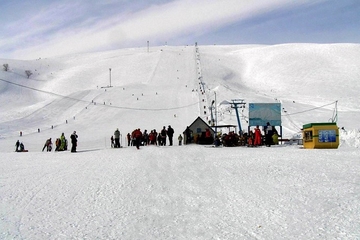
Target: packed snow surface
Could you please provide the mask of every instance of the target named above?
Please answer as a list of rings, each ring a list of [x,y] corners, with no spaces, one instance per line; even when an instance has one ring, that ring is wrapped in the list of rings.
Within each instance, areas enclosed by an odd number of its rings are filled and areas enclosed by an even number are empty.
[[[48,59],[42,58],[31,61],[1,59],[2,64],[9,63],[10,70],[0,72],[0,239],[360,239],[360,154],[359,111],[360,44],[286,44],[282,45],[204,46],[164,47],[128,49],[98,53],[79,54]],[[199,116],[208,122],[210,116],[209,105],[216,99],[217,124],[237,124],[235,111],[228,104],[220,104],[233,99],[244,99],[247,103],[281,103],[283,137],[301,139],[301,128],[306,123],[336,121],[340,129],[340,145],[338,149],[304,149],[302,145],[292,144],[256,148],[240,147],[215,147],[199,145],[178,146],[177,137]],[[175,146],[141,146],[140,150],[127,146],[125,135],[136,128],[160,130],[170,124],[175,130]],[[78,134],[78,152],[41,152],[47,138],[57,139],[64,132],[67,139],[75,129]],[[117,127],[122,133],[122,149],[110,149],[110,139]],[[248,104],[239,115],[243,130],[247,132],[248,110]],[[22,141],[29,152],[14,153],[16,140]],[[31,70],[33,75],[26,77],[24,70]]]

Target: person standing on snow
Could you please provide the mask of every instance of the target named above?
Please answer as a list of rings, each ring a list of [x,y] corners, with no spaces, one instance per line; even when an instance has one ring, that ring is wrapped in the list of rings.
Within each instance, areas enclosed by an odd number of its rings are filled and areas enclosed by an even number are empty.
[[[261,129],[260,131],[259,126],[258,124],[254,130],[254,140],[253,144],[256,148],[256,146],[260,146],[261,144]]]
[[[45,148],[47,148],[47,152],[51,151],[51,144],[52,146],[51,138],[47,139],[42,150],[43,152]]]
[[[174,129],[169,125],[167,130],[167,134],[169,139],[169,145],[172,146],[173,144],[173,139]]]
[[[141,133],[140,128],[139,128],[134,131],[135,143],[137,149],[141,148],[140,147],[141,142],[142,138],[142,131]]]
[[[64,135],[64,133],[62,133],[60,137],[60,146],[58,150],[60,151],[64,151],[67,150],[66,147],[66,139]]]
[[[161,144],[162,146],[166,146],[166,141],[167,131],[164,125],[163,128],[160,133],[161,135],[162,143]]]
[[[72,135],[71,133],[71,137],[70,135],[72,145],[71,152],[76,152],[77,142],[78,134],[77,136],[76,131],[74,131]]]
[[[129,132],[127,135],[128,146],[130,146],[131,142],[131,136]]]
[[[110,139],[111,141],[111,148],[114,148],[114,137],[112,135]]]
[[[279,144],[279,140],[278,139],[279,135],[275,127],[273,125],[272,128],[272,134],[273,132],[272,138],[272,142],[274,145],[278,145]]]
[[[113,147],[117,148],[120,148],[120,132],[118,128],[117,128],[114,133],[115,142],[115,146]]]
[[[192,131],[189,127],[188,125],[185,131],[186,137],[186,144],[187,144],[191,143],[192,133]]]
[[[158,133],[157,137],[158,145],[158,146],[162,146],[162,138],[161,133]]]
[[[178,137],[179,145],[180,147],[182,144],[182,142],[183,138],[181,134],[180,133]]]
[[[20,143],[18,139],[15,145],[16,146],[16,150],[14,151],[18,152],[19,151]]]
[[[272,144],[272,136],[273,134],[272,127],[268,121],[267,124],[264,128],[265,136],[265,143],[267,147],[270,147]]]

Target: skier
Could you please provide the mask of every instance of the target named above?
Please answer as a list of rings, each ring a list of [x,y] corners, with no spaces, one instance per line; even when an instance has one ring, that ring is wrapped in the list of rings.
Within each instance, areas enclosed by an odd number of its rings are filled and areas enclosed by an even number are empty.
[[[72,145],[71,152],[76,152],[77,143],[77,139],[78,137],[76,133],[76,131],[74,131],[72,135],[71,133],[71,137],[70,135]]]
[[[52,150],[52,146],[50,145],[52,145],[51,138],[47,139],[42,150],[43,152],[45,148],[47,148],[47,152],[51,151]]]
[[[169,124],[168,128],[167,133],[169,140],[169,145],[172,146],[173,144],[173,138],[174,130]]]
[[[62,135],[60,137],[60,144],[59,151],[62,151],[67,150],[66,144],[67,146],[66,141],[66,139],[64,135],[64,133],[62,133]]]
[[[55,147],[55,151],[59,151],[60,150],[61,140],[58,138],[57,138],[55,143],[56,149]]]
[[[115,146],[113,147],[118,148],[120,148],[120,140],[119,142],[120,138],[120,132],[118,128],[117,128],[114,133],[115,139]]]
[[[114,148],[114,137],[112,135],[110,139],[111,141],[111,148]]]
[[[18,152],[19,150],[20,143],[18,139],[15,145],[16,146],[16,150],[14,151]]]
[[[182,142],[183,138],[181,134],[180,133],[178,137],[179,145],[180,147],[182,144]]]

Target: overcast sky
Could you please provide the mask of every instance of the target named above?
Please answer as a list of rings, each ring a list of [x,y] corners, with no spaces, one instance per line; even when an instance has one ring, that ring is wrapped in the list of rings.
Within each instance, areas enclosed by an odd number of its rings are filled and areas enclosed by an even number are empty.
[[[0,12],[0,58],[27,59],[33,59],[82,52],[88,52],[108,50],[131,47],[146,47],[149,40],[150,46],[169,45],[192,45],[197,41],[199,45],[266,44],[293,43],[305,42],[318,43],[360,43],[360,0],[180,0],[32,0],[26,1],[20,0],[2,1]]]

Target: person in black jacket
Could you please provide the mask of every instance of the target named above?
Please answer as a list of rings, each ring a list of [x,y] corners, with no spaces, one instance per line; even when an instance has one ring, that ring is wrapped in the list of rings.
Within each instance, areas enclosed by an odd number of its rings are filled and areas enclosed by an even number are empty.
[[[167,131],[164,125],[163,128],[160,133],[161,135],[161,146],[166,146],[166,141]]]
[[[167,134],[169,139],[169,145],[172,146],[173,144],[173,139],[174,129],[169,125],[167,130]]]
[[[115,139],[115,146],[113,147],[117,148],[120,148],[120,132],[118,128],[117,128],[114,133]]]
[[[76,131],[74,131],[72,135],[71,133],[71,137],[70,135],[72,145],[71,152],[76,152],[77,143],[77,139],[78,137],[76,133]]]
[[[272,138],[273,132],[272,127],[268,121],[267,124],[264,128],[265,136],[265,144],[268,148],[269,147],[272,145]]]

